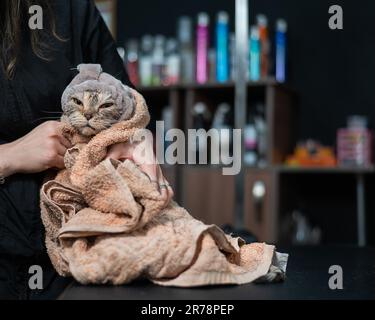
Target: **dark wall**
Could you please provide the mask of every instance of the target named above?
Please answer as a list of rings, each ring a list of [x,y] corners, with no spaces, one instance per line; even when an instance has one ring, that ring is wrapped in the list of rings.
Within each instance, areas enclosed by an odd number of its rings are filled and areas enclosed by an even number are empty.
[[[351,114],[363,114],[369,116],[371,125],[375,126],[375,85],[374,81],[375,61],[375,1],[371,0],[338,0],[332,1],[316,0],[250,0],[250,14],[252,23],[256,13],[266,13],[273,27],[276,17],[284,17],[289,23],[289,82],[297,91],[300,97],[299,138],[315,138],[332,145],[335,141],[336,129],[345,125],[347,116]],[[212,18],[217,11],[225,8],[234,18],[234,1],[224,0],[191,0],[187,1],[165,0],[119,0],[118,14],[119,27],[118,32],[119,44],[132,37],[139,37],[146,33],[155,34],[160,33],[170,36],[174,35],[177,17],[184,14],[194,16],[200,11],[208,11]],[[334,4],[342,5],[344,12],[344,30],[331,31],[328,27],[328,7]]]

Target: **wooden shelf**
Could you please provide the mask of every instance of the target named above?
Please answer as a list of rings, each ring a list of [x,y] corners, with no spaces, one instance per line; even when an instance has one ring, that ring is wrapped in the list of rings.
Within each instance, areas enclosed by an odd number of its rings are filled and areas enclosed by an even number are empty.
[[[265,171],[271,171],[276,173],[285,174],[349,174],[375,174],[375,167],[337,167],[292,167],[284,165],[274,165],[272,166],[259,167],[255,166],[245,166],[246,171],[256,171],[260,172]],[[216,170],[231,166],[219,165],[213,165],[209,164],[205,165],[194,164],[182,164],[177,166],[186,167],[201,170]]]
[[[321,174],[319,173],[334,174],[370,174],[375,173],[375,167],[319,167],[295,167],[289,166],[282,165],[278,166],[273,167],[277,172],[282,173],[294,173],[299,174],[312,173],[316,173]]]
[[[171,85],[146,86],[138,86],[137,90],[141,92],[156,91],[181,90],[217,89],[230,88],[235,88],[235,83],[231,81],[223,83],[214,82],[210,82],[203,84],[195,83],[191,83]],[[286,84],[278,82],[273,78],[262,79],[264,80],[254,81],[248,81],[248,88],[254,87],[271,86],[275,86],[286,89],[292,91],[292,89]]]

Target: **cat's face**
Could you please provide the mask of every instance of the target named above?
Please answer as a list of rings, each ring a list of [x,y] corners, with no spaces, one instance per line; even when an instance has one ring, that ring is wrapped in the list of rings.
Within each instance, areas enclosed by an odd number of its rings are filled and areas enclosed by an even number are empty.
[[[115,100],[111,96],[110,92],[92,91],[84,91],[75,93],[70,96],[64,109],[64,114],[65,120],[77,130],[81,134],[85,136],[92,136],[110,127],[114,124],[122,120],[125,112],[124,107],[117,105]]]

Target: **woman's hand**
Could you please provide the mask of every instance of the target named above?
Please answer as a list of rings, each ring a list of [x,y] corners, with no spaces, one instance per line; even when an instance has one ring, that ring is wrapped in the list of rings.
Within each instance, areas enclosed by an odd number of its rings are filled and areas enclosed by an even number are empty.
[[[22,173],[35,173],[44,171],[51,168],[64,168],[64,156],[67,149],[71,147],[70,142],[61,134],[60,129],[62,125],[60,122],[53,121],[49,121],[40,125],[23,137],[11,143],[0,146],[0,175],[5,177],[19,172]]]
[[[110,147],[107,153],[107,158],[123,161],[127,159],[132,161],[146,174],[147,174],[151,181],[156,184],[157,188],[165,201],[165,206],[167,206],[174,195],[174,193],[171,187],[168,182],[163,175],[162,171],[159,165],[152,149],[152,145],[148,144],[143,144],[143,148],[147,149],[146,156],[141,156],[137,150],[137,146],[140,146],[143,142],[139,143],[141,144],[123,143],[116,144]]]

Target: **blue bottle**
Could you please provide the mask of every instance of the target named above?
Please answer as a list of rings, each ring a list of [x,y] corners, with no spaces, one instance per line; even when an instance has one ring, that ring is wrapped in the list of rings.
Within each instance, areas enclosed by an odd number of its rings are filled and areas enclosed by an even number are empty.
[[[218,82],[227,82],[229,79],[229,17],[228,13],[224,12],[219,12],[217,17],[216,34],[216,55],[217,59],[216,64],[216,78]]]
[[[260,80],[261,70],[261,54],[259,30],[257,26],[252,26],[250,30],[250,73],[249,71],[251,81],[258,81]]]
[[[276,80],[279,82],[285,82],[286,78],[286,39],[287,25],[286,21],[282,19],[278,19],[276,23],[276,40],[275,38],[276,44],[276,72],[275,70],[276,76]]]

